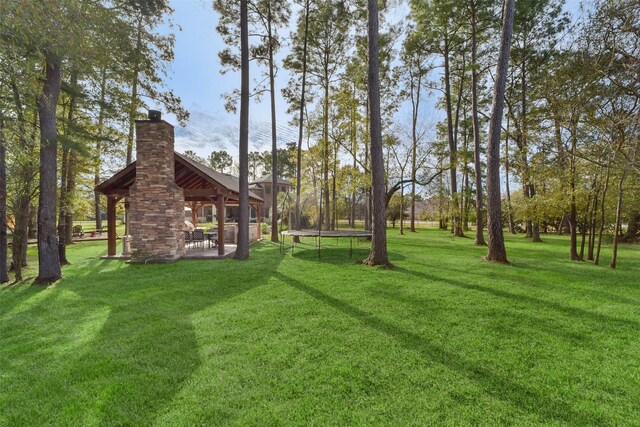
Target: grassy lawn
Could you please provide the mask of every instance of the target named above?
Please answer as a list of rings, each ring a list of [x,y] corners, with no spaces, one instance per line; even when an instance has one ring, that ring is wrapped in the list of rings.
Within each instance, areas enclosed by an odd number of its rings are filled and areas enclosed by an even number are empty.
[[[95,225],[95,221],[74,221],[74,226],[78,225],[82,226],[84,232],[88,234],[96,229]],[[120,221],[116,221],[116,231],[119,236],[124,235],[125,225]],[[107,220],[102,221],[105,232],[107,228]],[[106,232],[103,234],[106,239]]]
[[[533,244],[509,235],[508,248],[512,265],[493,265],[480,259],[486,249],[474,247],[472,239],[454,239],[446,232],[424,229],[402,237],[390,229],[390,251],[395,270],[368,269],[348,259],[348,244],[327,240],[319,262],[311,242],[292,256],[281,256],[276,245],[264,242],[253,247],[251,261],[182,261],[169,265],[141,266],[97,259],[106,251],[105,242],[86,242],[68,248],[72,266],[65,268],[65,280],[51,288],[19,285],[0,287],[0,425],[197,425],[382,424],[639,425],[640,416],[640,247],[622,246],[619,270],[568,261],[567,239],[544,235],[545,243]],[[366,248],[355,250],[354,259],[366,257]],[[603,264],[607,265],[610,248],[605,246]]]

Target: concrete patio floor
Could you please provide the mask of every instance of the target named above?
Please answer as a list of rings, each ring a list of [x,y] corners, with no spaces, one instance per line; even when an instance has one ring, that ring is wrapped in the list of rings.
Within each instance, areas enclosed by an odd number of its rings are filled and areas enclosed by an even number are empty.
[[[204,248],[201,246],[195,247],[192,245],[188,245],[186,253],[181,259],[223,259],[234,255],[236,250],[237,244],[225,243],[225,251],[224,255],[218,255],[218,247],[209,247],[205,242]]]

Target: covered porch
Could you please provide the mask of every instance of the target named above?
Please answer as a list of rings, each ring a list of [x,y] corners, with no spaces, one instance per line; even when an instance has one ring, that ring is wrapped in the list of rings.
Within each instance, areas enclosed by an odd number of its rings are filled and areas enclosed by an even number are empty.
[[[192,221],[194,226],[198,228],[197,208],[203,205],[214,205],[216,213],[213,230],[204,230],[216,232],[217,245],[212,246],[206,240],[202,246],[186,242],[181,258],[188,259],[222,259],[233,255],[236,249],[237,233],[237,224],[226,216],[227,208],[239,206],[239,182],[236,177],[216,171],[174,151],[174,181],[182,193],[185,207],[191,208],[192,214],[182,219]],[[135,243],[135,237],[147,240],[154,239],[163,239],[163,233],[153,231],[153,224],[145,224],[142,228],[130,223],[132,216],[129,211],[132,197],[140,192],[139,187],[135,195],[130,191],[136,180],[136,163],[135,161],[95,188],[107,197],[107,258],[125,258],[129,255],[124,247],[122,255],[117,253],[116,215],[118,203],[123,203],[125,210],[125,235],[133,235]],[[257,221],[261,218],[262,199],[250,192],[250,207],[258,212]],[[260,222],[250,224],[250,241],[260,240]],[[162,212],[164,200],[155,200],[156,207]],[[184,231],[188,230],[183,222]],[[136,233],[147,234],[135,236]],[[132,252],[137,249],[132,247]]]

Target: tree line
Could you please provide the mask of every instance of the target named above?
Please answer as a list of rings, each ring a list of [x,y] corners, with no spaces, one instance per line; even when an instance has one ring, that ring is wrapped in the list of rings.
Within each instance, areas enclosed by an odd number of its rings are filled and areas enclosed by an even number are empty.
[[[239,154],[236,161],[224,150],[214,151],[203,163],[240,177],[242,225],[248,223],[248,182],[269,171],[274,181],[286,175],[295,181],[294,229],[309,221],[324,229],[335,229],[344,218],[352,228],[362,218],[364,228],[374,232],[369,264],[389,265],[386,249],[386,211],[389,204],[399,205],[400,230],[404,233],[404,211],[409,210],[409,231],[416,231],[416,199],[434,205],[440,227],[459,237],[473,231],[475,244],[488,246],[488,260],[508,261],[502,232],[521,233],[533,242],[542,241],[545,233],[570,234],[568,257],[600,263],[603,243],[614,242],[610,266],[616,267],[619,242],[637,240],[640,209],[638,193],[639,107],[640,7],[635,1],[588,0],[572,17],[563,11],[563,3],[549,0],[410,0],[408,15],[398,18],[399,5],[357,0],[241,0],[214,0],[212,4],[219,17],[217,30],[228,47],[218,52],[223,72],[239,72],[241,85],[225,95],[227,109],[240,112]],[[74,218],[81,209],[92,210],[100,228],[101,199],[92,188],[101,181],[108,165],[133,160],[134,124],[149,104],[161,104],[183,122],[189,117],[177,96],[163,84],[173,56],[174,35],[159,32],[160,24],[170,24],[171,9],[165,0],[57,1],[6,0],[0,3],[0,258],[0,280],[7,280],[7,224],[12,231],[11,267],[18,280],[26,263],[27,240],[38,239],[39,282],[48,283],[60,279]],[[268,101],[271,109],[271,151],[248,152],[250,99]],[[298,128],[297,140],[278,146],[278,119]],[[248,258],[247,231],[242,226],[237,258]],[[287,103],[288,117],[276,117],[277,90]],[[286,68],[290,80],[278,88],[278,72]],[[278,241],[277,214],[272,216],[272,241]],[[273,206],[278,206],[278,185],[273,185]]]
[[[437,206],[439,226],[460,237],[473,231],[475,245],[489,245],[487,259],[507,262],[502,226],[510,233],[522,233],[533,242],[541,242],[545,233],[570,234],[568,257],[600,263],[600,247],[610,238],[614,241],[610,267],[616,267],[618,242],[637,240],[640,207],[637,202],[638,143],[638,84],[640,7],[634,1],[586,1],[571,15],[563,10],[563,2],[544,0],[497,1],[493,0],[411,0],[409,15],[398,23],[389,7],[381,9],[378,36],[368,31],[373,24],[371,5],[356,1],[326,0],[299,0],[292,8],[267,1],[248,2],[250,34],[258,40],[247,55],[264,67],[265,77],[282,67],[289,71],[290,81],[281,90],[287,102],[291,125],[297,125],[294,228],[312,222],[325,229],[335,229],[342,218],[353,228],[356,217],[363,219],[365,229],[373,230],[378,203],[399,205],[400,229],[403,233],[404,209],[410,210],[410,230],[415,232],[416,200],[421,198]],[[238,65],[234,55],[237,40],[229,29],[235,18],[230,2],[217,0],[217,10],[228,15],[224,31],[230,48],[219,54],[223,63]],[[277,90],[271,83],[261,88],[262,76],[257,77],[247,97]],[[284,47],[287,51],[280,65],[262,54]],[[295,28],[285,44],[284,25],[294,18]],[[272,10],[279,11],[269,33],[256,30],[268,26]],[[371,131],[378,133],[377,105],[379,101],[381,142]],[[377,174],[373,165],[381,160],[383,173]],[[377,68],[378,89],[370,69]],[[377,159],[377,144],[382,146],[382,155]],[[373,48],[379,59],[371,58]]]
[[[61,277],[61,265],[66,263],[66,245],[71,242],[74,215],[81,206],[94,212],[97,228],[101,227],[102,201],[92,188],[103,179],[103,171],[111,169],[112,163],[129,164],[133,158],[135,120],[140,119],[149,104],[161,104],[183,123],[188,117],[179,98],[163,84],[173,55],[174,36],[160,34],[158,27],[167,20],[172,11],[164,0],[116,0],[107,2],[66,0],[47,1],[7,0],[0,3],[0,179],[0,231],[0,281],[7,281],[7,225],[12,230],[11,267],[17,280],[22,280],[22,270],[27,264],[26,252],[28,239],[38,239],[38,283],[51,283]]]

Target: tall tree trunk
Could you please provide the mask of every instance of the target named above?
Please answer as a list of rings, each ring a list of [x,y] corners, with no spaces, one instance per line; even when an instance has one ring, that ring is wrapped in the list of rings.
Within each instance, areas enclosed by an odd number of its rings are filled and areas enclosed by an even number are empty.
[[[60,179],[58,225],[58,248],[60,263],[62,265],[68,265],[69,263],[66,257],[66,220],[65,222],[66,214],[66,209],[68,197],[67,192],[68,185],[67,182],[69,158],[69,149],[63,147],[62,152],[62,158],[60,172],[61,179]]]
[[[21,194],[17,196],[15,204],[15,225],[13,234],[12,249],[12,266],[16,281],[22,281],[22,268],[27,266],[27,261],[26,254],[28,243],[28,228],[30,209],[30,196],[25,194]]]
[[[19,142],[24,161],[19,162],[18,177],[18,187],[13,208],[14,216],[14,227],[12,243],[12,267],[16,281],[22,281],[22,268],[27,266],[27,248],[30,230],[30,222],[32,210],[31,205],[33,194],[33,184],[38,166],[31,154],[34,147],[30,143],[36,144],[38,127],[38,99],[36,99],[31,126],[31,135],[29,140],[26,126],[27,122],[24,115],[24,109],[20,92],[15,76],[10,75],[13,99],[15,106]]]
[[[455,213],[456,213],[457,222],[453,227],[454,236],[464,237],[464,219],[467,194],[468,186],[468,162],[467,155],[468,151],[467,140],[467,133],[465,128],[464,137],[464,161],[462,165],[461,171],[463,175],[463,182],[460,187],[460,191],[456,193],[458,196],[458,200]],[[463,95],[466,64],[466,58],[463,54],[461,66],[462,72],[458,86],[453,128],[454,132],[453,137],[456,153],[456,172],[457,174],[458,152],[459,125],[461,116],[460,111],[462,104]],[[463,116],[465,121],[467,120],[466,113],[466,103],[463,109]]]
[[[270,99],[271,107],[271,119],[272,159],[271,165],[272,173],[272,203],[271,226],[271,242],[279,243],[278,224],[278,199],[279,185],[278,174],[277,137],[275,95],[274,63],[273,52],[273,45],[274,43],[272,29],[272,22],[271,3],[267,2],[268,13],[267,16],[268,50]]]
[[[529,223],[530,231],[531,229],[530,236],[533,242],[542,242],[540,235],[540,226],[538,221],[530,220]],[[536,194],[536,188],[534,182],[530,182],[527,185],[528,191],[527,193],[529,198],[533,198]],[[529,172],[526,173],[529,174]]]
[[[4,115],[2,111],[0,111],[0,283],[4,283],[9,281],[9,278],[7,268],[8,241],[7,228],[7,203],[6,205],[7,195],[6,164],[4,130]]]
[[[618,184],[617,204],[616,209],[616,219],[614,231],[614,237],[612,257],[610,265],[610,268],[615,269],[617,265],[617,257],[619,241],[621,240],[621,227],[622,217],[624,181],[628,172],[626,165],[624,168]]]
[[[418,116],[421,97],[421,86],[422,72],[419,68],[417,77],[411,75],[411,87],[412,117],[412,139],[411,162],[411,205],[410,232],[416,232],[415,222],[416,194],[417,161],[418,138],[417,134]],[[417,78],[417,82],[414,83],[414,78]]]
[[[469,230],[469,209],[470,187],[469,178],[470,170],[468,166],[469,141],[467,129],[465,127],[463,135],[463,151],[464,155],[462,167],[463,181],[461,186],[459,211],[461,212],[461,229],[465,231]],[[466,122],[468,118],[466,112],[466,107],[463,110],[464,121]]]
[[[640,212],[636,211],[631,213],[630,219],[629,219],[627,231],[624,237],[624,240],[631,243],[637,240],[640,221]]]
[[[356,107],[355,102],[352,107],[351,116],[351,138],[353,158],[352,170],[353,178],[354,180],[357,172],[357,134],[356,111]],[[351,182],[352,188],[351,198],[350,215],[350,222],[349,224],[350,228],[355,228],[356,208],[356,193],[357,189],[353,181]],[[354,98],[355,96],[355,86],[354,82]]]
[[[76,190],[76,176],[78,168],[78,152],[72,149],[69,153],[68,175],[67,180],[67,208],[65,214],[65,238],[66,244],[73,244],[73,226],[74,216],[70,203]]]
[[[610,156],[606,169],[607,169],[605,181],[603,189],[601,205],[600,214],[600,223],[598,235],[598,241],[594,264],[597,265],[599,264],[601,250],[602,240],[605,224],[605,220],[606,198],[609,186],[610,180],[610,172],[611,158]]]
[[[438,183],[438,202],[439,224],[439,228],[442,230],[447,230],[448,226],[446,220],[446,218],[444,210],[444,196],[445,192],[444,187],[444,178],[443,174],[439,174]],[[438,166],[442,171],[443,165],[443,160],[441,156],[438,160]]]
[[[135,122],[138,111],[138,91],[140,67],[140,51],[142,47],[142,32],[143,26],[142,15],[140,15],[137,22],[136,45],[136,49],[134,53],[133,74],[133,79],[131,85],[131,99],[129,111],[128,124],[129,127],[128,132],[127,142],[126,161],[127,165],[131,164],[133,160],[133,151],[135,131]],[[129,235],[129,212],[128,208],[129,204],[129,199],[125,196],[125,235]]]
[[[298,141],[297,147],[296,170],[296,210],[295,227],[296,231],[301,229],[301,212],[300,208],[301,192],[301,175],[302,153],[302,146],[304,126],[304,119],[306,88],[307,60],[308,36],[308,32],[310,9],[310,0],[306,0],[305,5],[305,19],[303,45],[302,72],[301,92],[299,118]],[[295,239],[299,242],[299,237]]]
[[[513,212],[511,200],[510,183],[510,166],[509,155],[510,123],[510,118],[507,113],[507,120],[505,142],[505,177],[506,193],[508,214],[509,232],[512,234],[516,234],[514,217]]]
[[[486,259],[491,261],[508,262],[503,233],[502,222],[500,178],[500,153],[501,129],[508,68],[515,10],[515,0],[505,0],[504,7],[500,52],[496,69],[496,80],[494,91],[491,119],[489,125],[489,132],[487,152],[487,177],[488,251]]]
[[[584,260],[584,252],[586,237],[587,231],[587,227],[585,223],[581,228],[581,239],[580,252],[579,254],[580,260]]]
[[[522,152],[523,160],[523,180],[525,188],[524,196],[530,199],[534,197],[536,193],[535,186],[531,179],[527,158],[528,154],[528,149],[527,96],[527,55],[523,55],[521,66],[521,116],[520,139],[520,148]],[[533,242],[541,242],[539,227],[539,223],[528,218],[526,223],[527,227],[526,237],[531,238]],[[526,50],[528,41],[525,33],[522,43],[524,50]]]
[[[238,242],[234,258],[240,260],[245,260],[249,258],[249,219],[250,213],[248,181],[248,142],[249,120],[249,55],[248,32],[248,0],[240,0],[241,45],[241,94],[240,117],[239,148],[239,193]]]
[[[71,233],[73,224],[69,224],[68,218],[69,212],[69,205],[72,189],[71,179],[75,180],[72,171],[71,150],[63,146],[62,151],[62,163],[60,171],[61,178],[60,185],[58,227],[58,242],[60,265],[69,265],[66,255],[66,246],[71,240]],[[75,95],[70,95],[69,109],[66,116],[67,122],[63,127],[63,131],[66,138],[69,138],[71,134],[70,128],[73,122],[76,105]],[[74,89],[77,84],[77,74],[73,70],[70,83]]]
[[[577,238],[578,226],[576,192],[576,164],[575,153],[577,142],[577,137],[576,133],[575,122],[572,121],[571,129],[571,141],[570,176],[570,210],[569,214],[570,228],[570,259],[576,261],[582,260],[577,251]]]
[[[447,132],[449,152],[450,182],[452,204],[453,208],[451,212],[452,226],[452,231],[455,236],[462,236],[463,234],[460,225],[460,213],[458,209],[457,176],[457,149],[454,137],[452,104],[451,99],[451,92],[449,54],[449,40],[445,32],[444,45],[444,69],[445,91],[445,98],[447,121]]]
[[[597,184],[593,202],[591,207],[591,211],[589,215],[589,228],[588,251],[587,260],[592,261],[594,260],[595,234],[596,232],[597,218],[597,210],[599,203],[600,190],[602,185],[600,182],[599,176],[596,179],[596,184]]]
[[[478,116],[478,97],[477,46],[477,14],[475,2],[471,2],[472,12],[471,25],[472,23],[472,47],[471,51],[472,71],[472,115],[474,142],[474,155],[475,175],[476,197],[476,233],[475,244],[483,246],[486,245],[483,233],[484,224],[483,223],[483,202],[482,179],[482,172],[480,150],[481,150],[479,121]]]
[[[324,219],[325,229],[330,229],[330,205],[329,182],[329,100],[329,93],[328,70],[325,64],[325,80],[324,89],[323,112],[323,153],[322,151],[323,159],[323,178],[322,182],[323,191]]]
[[[134,54],[134,60],[132,66],[132,75],[133,79],[131,83],[131,95],[128,116],[128,131],[126,157],[126,161],[127,165],[133,162],[133,151],[135,131],[135,122],[138,111],[138,91],[140,67],[140,51],[142,47],[142,34],[143,24],[142,15],[140,15],[137,20],[136,37],[136,46]]]
[[[38,250],[39,272],[36,282],[46,284],[59,280],[61,276],[60,260],[58,254],[58,244],[56,236],[57,178],[57,144],[56,111],[61,85],[61,60],[48,54],[46,61],[46,78],[39,101],[40,143],[40,171],[39,184],[40,188],[38,212]]]
[[[364,227],[366,231],[371,231],[372,227],[372,189],[370,184],[368,184],[365,189],[365,216]],[[369,170],[371,175],[370,141],[370,132],[366,132],[364,139],[365,141],[365,163],[364,163]],[[370,125],[370,104],[367,97],[365,119],[366,129],[368,129]],[[368,180],[365,181],[369,182]]]
[[[106,88],[107,78],[106,67],[101,70],[100,99],[97,128],[98,138],[96,144],[96,151],[94,159],[94,186],[101,184],[101,166],[102,144],[102,140],[104,128],[105,105],[106,99]],[[97,230],[102,228],[102,223],[100,197],[100,193],[96,190],[94,190],[94,202],[95,226]]]
[[[337,157],[338,149],[338,145],[336,142],[334,145],[333,167],[332,174],[332,208],[331,225],[331,229],[333,230],[337,229],[337,181],[336,183],[337,175],[337,167],[338,161]]]
[[[69,155],[67,171],[67,185],[66,192],[67,196],[65,214],[64,218],[65,222],[65,236],[64,234],[65,244],[72,244],[73,242],[72,236],[73,222],[73,211],[70,205],[71,199],[75,193],[76,187],[76,177],[78,161],[78,151],[73,149],[69,151]],[[67,131],[67,135],[71,135],[72,127],[76,117],[77,107],[77,95],[71,95],[68,116],[68,124],[65,128]],[[78,84],[78,73],[73,71],[70,79],[70,83],[73,88],[76,88]]]
[[[597,180],[597,176],[593,181],[592,185],[589,192],[585,209],[584,208],[583,220],[580,227],[581,235],[581,242],[580,255],[579,253],[580,260],[584,260],[584,252],[586,237],[588,231],[591,227],[591,220],[592,204],[597,204],[597,196],[594,197],[594,191],[596,190]],[[589,246],[591,243],[591,235],[589,238]]]
[[[373,220],[371,248],[369,256],[364,262],[368,265],[389,265],[386,236],[386,216],[384,156],[383,155],[380,101],[379,52],[378,7],[377,0],[368,0],[368,85],[370,110],[370,141],[371,159]]]
[[[400,235],[404,235],[404,211],[405,207],[404,200],[404,185],[403,183],[400,187],[400,226],[399,233]],[[404,166],[401,170],[401,182],[405,181],[404,180]]]

